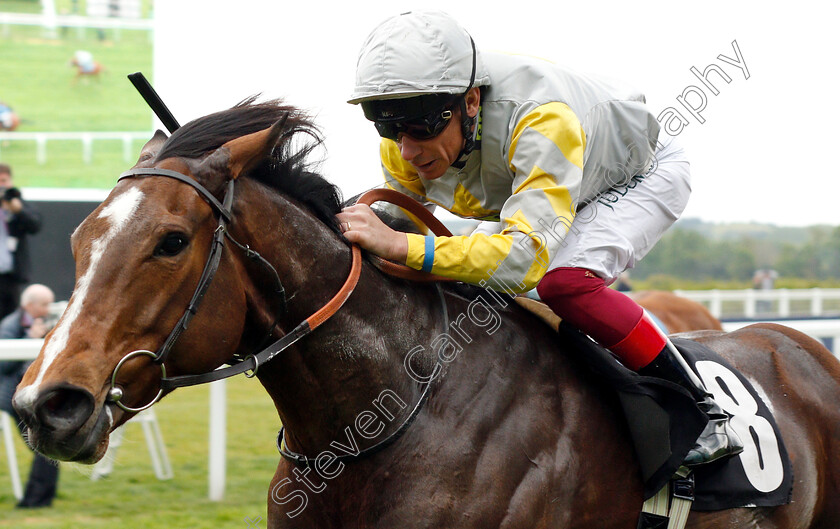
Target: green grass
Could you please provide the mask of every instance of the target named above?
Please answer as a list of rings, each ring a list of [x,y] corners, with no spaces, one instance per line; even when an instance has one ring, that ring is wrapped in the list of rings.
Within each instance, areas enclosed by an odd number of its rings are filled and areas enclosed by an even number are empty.
[[[245,518],[265,517],[268,486],[279,459],[274,442],[279,423],[273,405],[258,382],[239,377],[228,382],[227,489],[223,502],[208,501],[208,387],[181,388],[155,407],[175,476],[171,481],[158,481],[154,475],[140,424],[129,424],[111,477],[94,482],[89,479],[90,467],[62,463],[58,497],[52,508],[32,511],[15,509],[5,457],[0,461],[0,528],[66,529],[145,528],[246,528]],[[62,30],[57,39],[47,39],[40,28],[9,26],[0,28],[0,99],[13,106],[23,120],[20,131],[151,131],[153,115],[126,78],[126,74],[142,70],[151,80],[152,46],[149,31],[106,31],[104,41],[93,31]],[[80,141],[47,142],[47,163],[37,164],[34,142],[15,141],[0,145],[0,161],[13,165],[16,185],[32,187],[112,187],[116,176],[134,163],[124,160],[121,141],[94,141],[92,163],[83,162]],[[67,64],[77,49],[89,49],[107,70],[99,79],[74,83],[74,70]],[[40,13],[40,3],[33,0],[0,0],[0,11]],[[16,434],[18,460],[24,483],[30,467],[31,453]],[[58,12],[70,12],[71,0],[57,0]],[[132,146],[134,158],[144,142],[137,140]],[[148,13],[152,2],[144,2],[144,12]]]
[[[93,142],[91,163],[84,163],[81,142],[76,140],[47,142],[47,159],[45,164],[41,165],[36,162],[36,147],[34,141],[19,141],[8,147],[0,147],[0,159],[13,167],[16,185],[23,187],[93,188],[110,189],[115,184],[117,176],[132,166],[136,161],[136,157],[146,140],[137,140],[132,142],[132,157],[126,160],[123,155],[122,141],[98,140]]]
[[[0,11],[5,12],[12,12],[38,14],[42,12],[41,2],[38,0],[0,0]]]
[[[90,467],[74,464],[62,464],[57,498],[52,508],[33,510],[15,509],[4,451],[0,469],[0,528],[65,529],[132,529],[159,528],[163,529],[246,528],[245,517],[265,519],[268,488],[279,458],[274,442],[280,424],[270,399],[256,380],[237,377],[228,381],[227,454],[227,484],[225,498],[220,503],[207,500],[208,430],[208,386],[179,389],[154,407],[173,468],[174,478],[165,482],[157,480],[152,469],[141,425],[128,424],[123,444],[118,451],[114,470],[109,478],[98,481],[89,480]],[[29,470],[31,454],[16,435],[18,459],[24,483]]]
[[[126,78],[129,73],[142,70],[150,79],[152,68],[152,45],[149,31],[107,31],[105,40],[100,40],[92,29],[81,35],[74,29],[67,30],[57,39],[44,38],[41,28],[9,25],[0,36],[0,77],[4,80],[0,99],[13,107],[22,120],[19,132],[58,131],[150,131],[152,127],[152,113]],[[51,141],[47,143],[47,162],[43,165],[36,162],[34,141],[11,141],[0,145],[0,161],[13,165],[16,185],[28,187],[84,187],[111,188],[116,175],[133,165],[134,160],[123,160],[122,143],[115,141],[93,141],[93,161],[89,165],[83,162],[80,141]],[[97,79],[85,79],[76,83],[74,69],[69,66],[69,61],[77,49],[87,49],[107,70]],[[143,142],[135,142],[133,151],[138,153]]]
[[[42,13],[42,4],[40,0],[0,0],[0,11],[5,12],[10,12],[31,13],[38,14]],[[87,0],[55,0],[56,12],[59,14],[83,14],[86,12]],[[141,5],[141,16],[147,18],[150,16],[153,6],[153,0],[142,0]],[[74,3],[76,11],[74,12]]]

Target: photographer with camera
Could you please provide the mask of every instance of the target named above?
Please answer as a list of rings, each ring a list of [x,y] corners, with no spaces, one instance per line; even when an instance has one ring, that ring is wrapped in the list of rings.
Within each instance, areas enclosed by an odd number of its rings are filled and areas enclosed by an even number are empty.
[[[20,299],[20,307],[0,321],[0,339],[43,338],[50,329],[49,317],[50,313],[50,306],[54,301],[54,294],[50,288],[40,284],[34,284],[27,287],[23,292]],[[59,469],[56,463],[39,454],[35,453],[24,496],[16,506],[20,508],[32,508],[47,507],[51,505],[56,493]],[[11,403],[12,397],[26,370],[31,363],[27,361],[0,361],[0,409],[10,414],[17,425],[21,423]]]
[[[29,254],[27,237],[38,232],[41,227],[41,214],[23,200],[20,190],[14,187],[11,166],[0,163],[0,318],[12,313],[17,307],[22,285],[28,283],[30,270]]]

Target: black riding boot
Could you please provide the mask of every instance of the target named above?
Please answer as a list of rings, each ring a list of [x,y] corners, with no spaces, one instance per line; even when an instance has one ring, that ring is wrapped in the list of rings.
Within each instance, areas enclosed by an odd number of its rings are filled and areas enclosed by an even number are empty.
[[[730,415],[720,407],[703,387],[695,384],[680,362],[676,359],[669,343],[650,364],[640,369],[638,374],[660,378],[676,383],[687,389],[697,402],[699,408],[709,416],[709,422],[697,440],[695,445],[688,453],[683,464],[689,466],[699,465],[707,463],[743,452],[744,444],[729,423]]]

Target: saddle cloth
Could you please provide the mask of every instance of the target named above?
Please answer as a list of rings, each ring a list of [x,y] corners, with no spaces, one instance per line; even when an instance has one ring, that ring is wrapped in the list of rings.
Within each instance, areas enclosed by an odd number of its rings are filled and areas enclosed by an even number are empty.
[[[709,348],[690,340],[675,338],[673,342],[696,372],[720,406],[733,416],[731,424],[744,442],[745,450],[739,455],[693,468],[696,486],[693,510],[708,511],[749,506],[772,506],[790,503],[793,480],[791,463],[772,413],[751,383],[729,363]],[[641,376],[625,367],[608,351],[565,322],[559,324],[558,332],[572,343],[575,355],[615,390],[624,412],[642,471],[645,499],[652,496],[670,480],[705,426],[707,419],[687,390],[674,383],[660,379]]]

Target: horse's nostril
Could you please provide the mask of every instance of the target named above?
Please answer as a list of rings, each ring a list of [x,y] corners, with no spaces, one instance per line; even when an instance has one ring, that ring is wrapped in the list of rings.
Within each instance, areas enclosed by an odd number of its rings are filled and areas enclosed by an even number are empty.
[[[37,418],[42,426],[55,431],[75,431],[84,424],[94,411],[94,398],[88,391],[78,388],[65,386],[52,389],[43,393],[36,403],[35,409]]]

